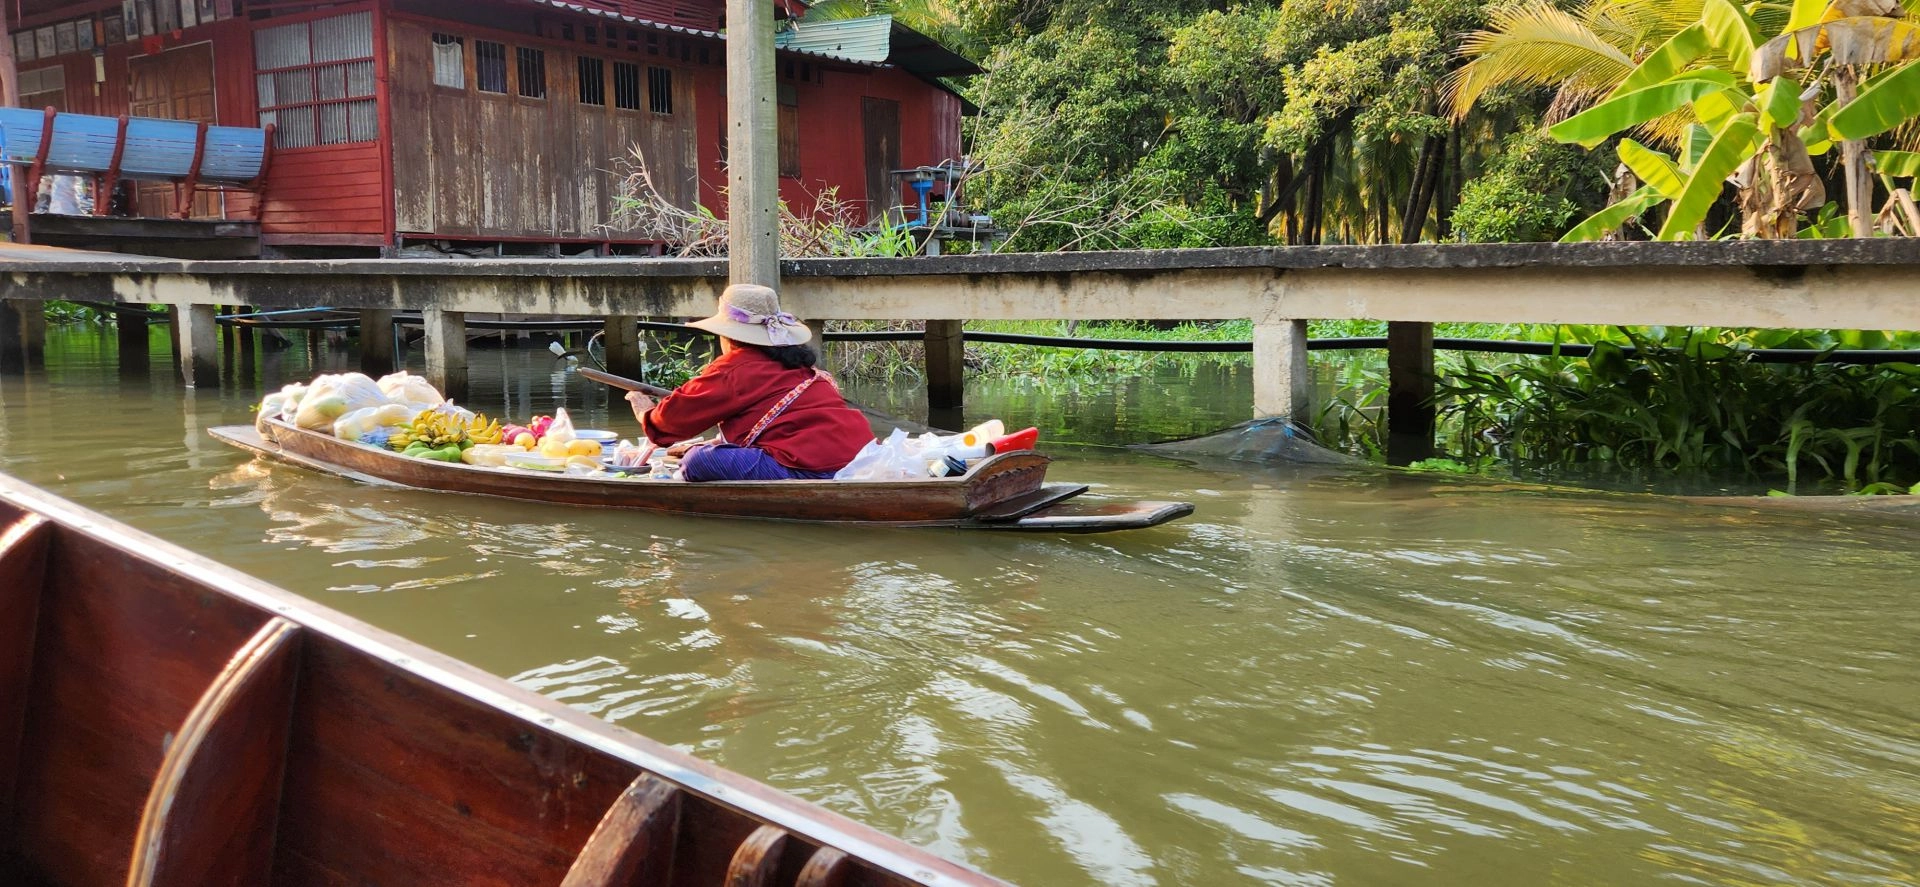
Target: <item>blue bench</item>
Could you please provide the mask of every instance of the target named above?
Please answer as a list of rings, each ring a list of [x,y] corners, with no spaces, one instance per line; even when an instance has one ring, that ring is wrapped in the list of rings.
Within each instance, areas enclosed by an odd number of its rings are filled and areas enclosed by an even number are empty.
[[[100,196],[110,195],[119,179],[172,182],[176,190],[175,218],[187,218],[195,191],[233,188],[261,192],[272,158],[272,127],[260,128],[213,126],[203,123],[139,117],[108,117],[0,107],[0,163],[27,168],[13,174],[15,200],[32,199],[42,175],[50,171],[101,176]],[[94,214],[105,216],[109,199],[96,199]]]

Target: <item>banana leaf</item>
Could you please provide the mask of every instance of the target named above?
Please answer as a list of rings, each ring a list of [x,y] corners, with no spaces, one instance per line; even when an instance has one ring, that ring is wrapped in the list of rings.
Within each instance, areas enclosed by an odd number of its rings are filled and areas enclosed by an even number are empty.
[[[1675,200],[1667,219],[1656,237],[1660,240],[1676,240],[1692,235],[1720,194],[1723,182],[1760,148],[1763,142],[1759,129],[1757,115],[1753,112],[1744,112],[1733,117],[1719,131],[1687,182],[1680,197]]]
[[[1872,152],[1875,170],[1883,175],[1895,178],[1902,178],[1920,176],[1920,152],[1898,151],[1889,150]]]
[[[1756,104],[1765,111],[1766,130],[1770,131],[1792,126],[1799,118],[1801,105],[1800,94],[1802,87],[1798,81],[1786,74],[1775,78],[1765,88],[1764,96],[1756,96]]]
[[[1598,239],[1667,199],[1651,185],[1640,188],[1620,201],[1597,212],[1563,235],[1559,242],[1567,243],[1594,240]]]
[[[1701,22],[1705,29],[1709,44],[1731,63],[1736,70],[1747,70],[1756,45],[1760,42],[1757,29],[1751,17],[1741,8],[1728,0],[1706,0],[1702,7]]]
[[[1691,170],[1697,167],[1701,159],[1711,145],[1714,133],[1704,125],[1696,123],[1689,126],[1683,146],[1683,154],[1680,164],[1683,170]]]
[[[1549,135],[1560,142],[1576,142],[1587,148],[1592,148],[1619,132],[1669,114],[1701,98],[1727,89],[1728,85],[1708,78],[1689,77],[1669,80],[1604,101],[1549,128]]]
[[[1689,64],[1707,53],[1710,49],[1704,27],[1698,23],[1680,31],[1650,54],[1604,98],[1609,99],[1666,81],[1678,74]]]
[[[1866,139],[1894,129],[1920,116],[1920,62],[1909,62],[1863,85],[1857,97],[1833,114],[1829,127],[1834,136],[1844,140]]]
[[[1677,198],[1683,190],[1685,182],[1684,174],[1668,155],[1649,148],[1630,138],[1622,138],[1617,149],[1618,156],[1636,176],[1667,200]]]
[[[1857,16],[1827,21],[1810,26],[1784,32],[1754,50],[1749,67],[1750,78],[1756,83],[1768,80],[1785,71],[1811,67],[1824,55],[1833,65],[1863,66],[1905,61],[1920,57],[1920,23],[1902,19],[1876,16]]]

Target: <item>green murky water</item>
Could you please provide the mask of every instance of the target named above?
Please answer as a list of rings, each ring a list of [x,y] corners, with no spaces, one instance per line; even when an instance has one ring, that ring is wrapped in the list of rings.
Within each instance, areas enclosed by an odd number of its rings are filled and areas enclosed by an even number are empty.
[[[1063,450],[1052,474],[1115,495],[1192,498],[1200,510],[1183,523],[1126,535],[1048,538],[932,530],[876,530],[654,517],[370,488],[252,459],[207,438],[206,427],[247,421],[256,392],[348,358],[298,349],[264,356],[257,382],[183,395],[165,371],[125,381],[115,371],[111,334],[55,329],[46,373],[0,381],[0,470],[641,732],[1022,884],[1916,884],[1920,847],[1920,521],[1891,515],[1779,513],[1646,497],[1551,495],[1353,470],[1179,463],[1094,445]],[[979,385],[971,405],[1088,445],[1200,432],[1244,417],[1245,379],[1212,371],[1066,386]],[[631,431],[631,417],[607,417],[607,392],[560,372],[544,351],[473,351],[474,408],[521,417],[562,403],[592,424]]]

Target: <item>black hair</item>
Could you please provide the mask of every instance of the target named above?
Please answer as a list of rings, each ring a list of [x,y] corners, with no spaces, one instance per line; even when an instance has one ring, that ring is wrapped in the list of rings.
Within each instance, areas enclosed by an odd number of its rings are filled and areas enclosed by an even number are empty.
[[[816,367],[817,362],[817,354],[805,345],[765,346],[753,345],[788,369],[804,369]]]

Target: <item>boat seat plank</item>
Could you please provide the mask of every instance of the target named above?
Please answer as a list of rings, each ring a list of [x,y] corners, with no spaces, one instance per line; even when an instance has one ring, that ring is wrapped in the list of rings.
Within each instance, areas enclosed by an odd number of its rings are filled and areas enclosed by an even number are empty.
[[[1010,521],[1019,519],[1084,493],[1090,488],[1085,485],[1058,484],[1045,486],[1040,489],[1005,500],[974,511],[970,517],[974,520],[986,522]]]
[[[234,599],[210,592],[182,557],[148,558],[129,553],[146,546],[117,532],[96,536],[86,525],[62,525],[47,548],[45,591],[41,598],[14,802],[18,862],[27,877],[67,884],[125,884],[143,810],[169,741],[237,650],[270,618],[267,614]]]
[[[47,548],[54,529],[44,517],[8,507],[0,519],[8,520],[4,531],[0,531],[0,858],[10,851],[6,837],[16,833],[10,819],[15,786],[20,762],[20,743],[26,717],[37,621],[44,588]]]
[[[795,882],[795,887],[845,887],[851,866],[847,854],[832,847],[821,847],[812,854]]]
[[[645,772],[628,787],[606,813],[567,874],[561,887],[624,887],[632,884],[670,884],[682,793],[673,785]]]
[[[162,885],[241,885],[269,883],[302,631],[292,622],[276,617],[263,626],[233,657],[225,670],[211,683],[170,744],[148,797],[126,883],[131,887]]]
[[[761,825],[740,844],[727,870],[725,883],[727,887],[771,887],[775,882],[775,876],[788,840],[787,831],[771,825]]]

